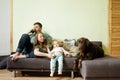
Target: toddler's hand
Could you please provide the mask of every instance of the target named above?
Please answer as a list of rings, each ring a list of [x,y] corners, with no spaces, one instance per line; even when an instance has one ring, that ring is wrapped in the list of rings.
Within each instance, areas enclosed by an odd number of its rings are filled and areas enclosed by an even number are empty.
[[[65,54],[66,57],[70,57],[71,56],[70,53]]]

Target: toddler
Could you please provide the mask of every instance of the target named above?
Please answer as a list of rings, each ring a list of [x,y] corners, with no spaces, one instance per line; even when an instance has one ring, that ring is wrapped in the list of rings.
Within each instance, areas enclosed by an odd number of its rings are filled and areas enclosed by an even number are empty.
[[[63,56],[65,53],[65,56],[70,55],[70,53],[63,49],[65,48],[61,47],[60,46],[60,42],[58,40],[54,40],[53,43],[53,48],[50,52],[49,48],[46,49],[48,49],[48,53],[52,54],[53,57],[55,57],[51,59],[50,64],[50,71],[51,69],[50,77],[53,77],[54,75],[56,63],[57,60],[58,62],[58,75],[62,75],[63,63]]]

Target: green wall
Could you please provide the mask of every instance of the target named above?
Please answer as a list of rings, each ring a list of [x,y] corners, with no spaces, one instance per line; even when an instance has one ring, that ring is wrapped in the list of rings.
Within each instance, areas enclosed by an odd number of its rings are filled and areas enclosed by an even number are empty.
[[[13,37],[14,45],[13,43],[14,49],[14,50],[16,49],[18,41],[21,35],[21,34],[25,33],[31,29],[33,23],[37,21],[41,22],[43,25],[43,31],[45,31],[49,33],[53,38],[66,39],[64,38],[73,39],[77,39],[81,37],[87,37],[89,40],[94,41],[102,41],[105,52],[107,52],[108,44],[108,0],[13,0]]]

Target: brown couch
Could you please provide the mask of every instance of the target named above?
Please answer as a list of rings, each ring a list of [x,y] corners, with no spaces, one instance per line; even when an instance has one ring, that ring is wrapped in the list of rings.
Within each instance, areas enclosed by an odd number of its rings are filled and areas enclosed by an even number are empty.
[[[8,58],[7,65],[7,69],[14,72],[14,76],[16,76],[16,72],[17,70],[22,71],[35,71],[46,72],[50,72],[50,59],[46,58],[25,58],[19,59],[19,60],[14,62],[14,61],[11,60],[11,58]],[[63,72],[71,72],[71,77],[74,77],[73,68],[73,63],[76,58],[77,57],[65,57],[64,59],[64,63]],[[98,41],[93,41],[91,42],[95,45],[101,46],[102,48],[102,42]],[[75,70],[75,72],[79,72],[78,70]],[[80,73],[76,73],[78,74]]]
[[[84,80],[120,80],[120,58],[117,58],[109,56],[106,56],[102,58],[98,58],[93,60],[84,60],[82,63],[82,67],[80,71],[81,74]]]
[[[50,59],[46,58],[25,58],[19,59],[19,60],[15,62],[10,59],[12,58],[9,58],[7,64],[7,69],[14,72],[14,77],[16,77],[16,71],[35,71],[46,72],[50,72]],[[75,59],[75,57],[68,57],[64,58],[64,63],[63,72],[71,72],[73,75],[73,69],[72,64],[73,66],[73,62]],[[73,76],[72,74],[71,76]]]

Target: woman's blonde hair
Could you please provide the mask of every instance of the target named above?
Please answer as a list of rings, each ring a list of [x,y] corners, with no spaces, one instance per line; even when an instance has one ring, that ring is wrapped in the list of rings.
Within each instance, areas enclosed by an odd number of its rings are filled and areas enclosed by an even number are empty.
[[[42,48],[45,48],[47,44],[46,40],[45,38],[44,42],[39,42],[38,39],[38,35],[41,34],[43,35],[44,38],[44,36],[42,32],[40,32],[36,34],[35,37],[33,46],[34,48],[39,45],[41,49]]]

